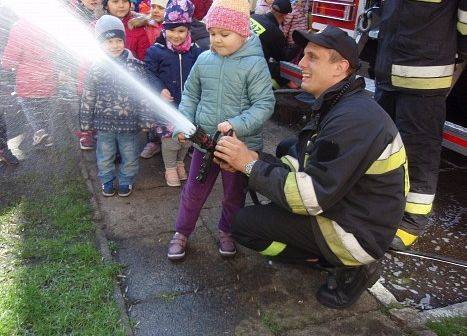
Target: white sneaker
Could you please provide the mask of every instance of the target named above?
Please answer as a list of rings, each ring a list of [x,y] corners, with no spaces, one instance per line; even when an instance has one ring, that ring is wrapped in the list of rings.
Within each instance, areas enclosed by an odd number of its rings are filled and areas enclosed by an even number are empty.
[[[36,131],[33,136],[33,146],[34,146],[38,145],[44,141],[44,139],[48,137],[48,135],[44,129],[39,129],[41,130]]]

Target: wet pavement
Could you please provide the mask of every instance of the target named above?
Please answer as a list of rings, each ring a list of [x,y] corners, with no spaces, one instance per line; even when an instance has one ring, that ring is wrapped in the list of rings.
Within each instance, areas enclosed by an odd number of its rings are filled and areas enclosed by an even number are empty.
[[[466,186],[467,176],[467,159],[459,156],[445,149],[443,153],[437,193],[433,209],[426,232],[413,246],[413,250],[431,253],[467,262],[467,190]],[[399,301],[420,309],[430,309],[467,301],[467,269],[457,266],[418,258],[387,254],[384,260],[385,270],[383,277],[384,284],[396,297]]]

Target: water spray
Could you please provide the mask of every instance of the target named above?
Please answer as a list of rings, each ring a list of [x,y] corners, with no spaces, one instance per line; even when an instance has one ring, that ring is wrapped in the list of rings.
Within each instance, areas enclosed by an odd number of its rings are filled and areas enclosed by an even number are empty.
[[[75,58],[77,62],[84,59],[91,63],[95,61],[104,62],[106,66],[118,72],[131,86],[139,95],[141,99],[146,100],[149,105],[155,121],[160,124],[172,125],[188,136],[188,137],[195,133],[196,127],[174,107],[165,101],[146,84],[135,78],[130,74],[103,51],[87,25],[81,21],[64,3],[58,0],[46,0],[42,1],[32,0],[24,0],[20,1],[12,0],[4,0],[3,3],[16,13],[18,17],[22,17],[39,29],[50,35],[55,41],[63,54],[60,56],[69,56]],[[62,61],[61,66],[66,69],[69,65]]]

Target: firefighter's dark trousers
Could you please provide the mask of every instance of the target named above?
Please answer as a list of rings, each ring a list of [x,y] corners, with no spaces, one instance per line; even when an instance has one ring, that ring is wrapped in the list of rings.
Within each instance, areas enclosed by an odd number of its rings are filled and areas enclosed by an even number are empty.
[[[255,205],[243,208],[237,214],[231,229],[232,236],[237,242],[246,247],[259,252],[263,255],[271,258],[286,262],[295,263],[302,263],[310,259],[319,259],[325,261],[319,249],[314,237],[312,226],[317,225],[315,217],[294,214],[283,209],[273,204],[266,205]]]
[[[384,108],[394,121],[400,133],[406,149],[408,161],[410,184],[410,190],[407,198],[404,216],[399,228],[412,234],[418,236],[423,233],[433,202],[436,191],[440,161],[442,134],[446,113],[445,95],[431,96],[425,96],[393,91],[377,90],[375,97],[376,101]]]

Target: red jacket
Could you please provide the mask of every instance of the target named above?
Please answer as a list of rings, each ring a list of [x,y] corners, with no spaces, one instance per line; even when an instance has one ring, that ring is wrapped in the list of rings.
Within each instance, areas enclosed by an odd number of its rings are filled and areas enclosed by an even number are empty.
[[[191,1],[195,7],[193,17],[197,20],[201,21],[207,13],[213,1],[211,0],[191,0]]]
[[[7,44],[4,50],[2,61],[2,67],[5,69],[15,69],[16,75],[16,92],[19,97],[30,98],[46,98],[55,95],[57,90],[57,71],[54,59],[57,49],[52,39],[47,34],[24,19],[20,19],[12,28],[10,32]]]
[[[133,14],[131,12],[122,19],[125,29],[126,36],[125,47],[131,51],[136,58],[143,61],[145,57],[147,49],[151,46],[145,29],[144,27],[138,27],[130,29],[127,22],[133,18]]]

